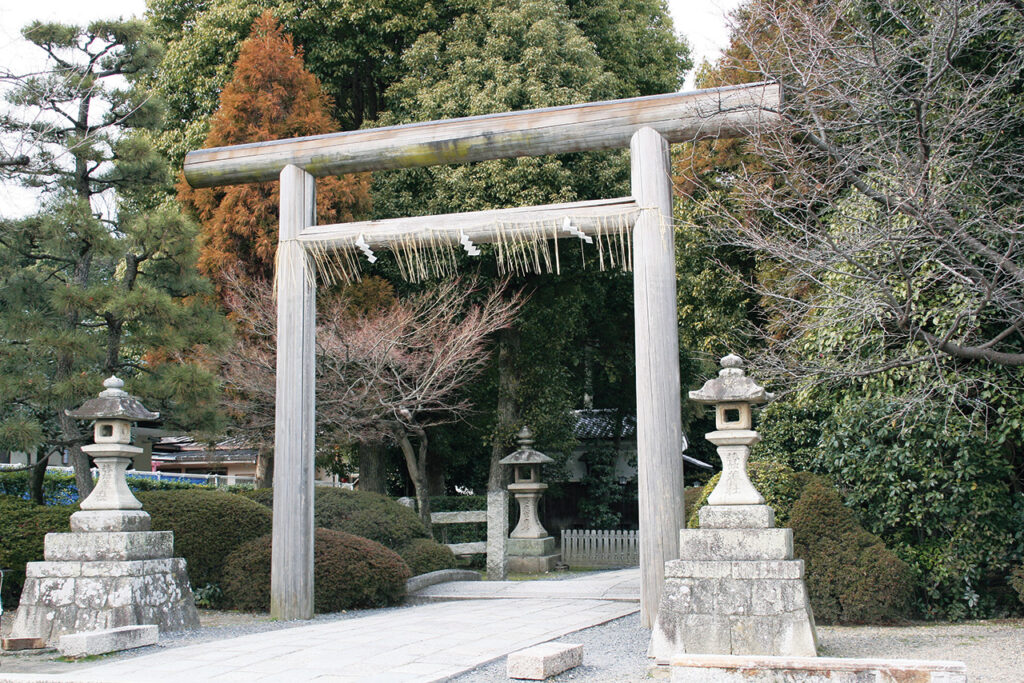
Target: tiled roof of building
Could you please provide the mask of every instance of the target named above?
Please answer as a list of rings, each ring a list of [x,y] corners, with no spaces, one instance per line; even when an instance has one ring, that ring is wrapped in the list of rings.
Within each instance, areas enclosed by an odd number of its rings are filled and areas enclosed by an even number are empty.
[[[577,421],[574,430],[574,435],[579,439],[597,439],[634,438],[636,434],[636,416],[626,415],[620,422],[619,417],[620,413],[613,409],[586,409],[572,411]]]

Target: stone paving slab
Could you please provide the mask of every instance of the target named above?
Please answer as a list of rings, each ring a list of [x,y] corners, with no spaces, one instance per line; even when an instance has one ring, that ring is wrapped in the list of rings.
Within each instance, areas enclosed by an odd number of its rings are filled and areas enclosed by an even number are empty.
[[[153,683],[177,681],[200,682],[258,681],[262,683],[308,681],[430,682],[443,680],[504,656],[509,653],[636,612],[639,605],[634,601],[567,598],[561,598],[485,599],[433,603],[361,617],[278,630],[195,645],[167,649],[157,653],[93,665],[69,674],[0,674],[0,683],[28,681],[63,683]],[[574,581],[557,581],[563,589]]]

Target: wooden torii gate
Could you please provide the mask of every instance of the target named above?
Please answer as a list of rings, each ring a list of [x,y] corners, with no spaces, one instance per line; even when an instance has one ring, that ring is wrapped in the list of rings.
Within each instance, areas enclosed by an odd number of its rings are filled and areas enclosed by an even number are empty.
[[[507,235],[542,220],[572,216],[580,233],[596,234],[602,217],[628,217],[633,239],[637,401],[637,430],[642,624],[650,627],[657,613],[666,560],[678,558],[678,531],[684,525],[676,289],[669,143],[742,136],[755,128],[776,124],[780,92],[776,83],[757,84],[420,123],[194,151],[186,156],[184,167],[187,183],[196,188],[280,179],[280,221],[278,255],[278,316],[271,614],[278,619],[310,619],[313,615],[315,285],[309,249],[349,248],[358,235],[369,248],[386,246],[398,237],[424,233],[457,244],[463,234],[478,244],[497,240],[496,225]],[[317,226],[315,212],[315,178],[347,173],[620,148],[631,150],[631,197],[536,207]]]

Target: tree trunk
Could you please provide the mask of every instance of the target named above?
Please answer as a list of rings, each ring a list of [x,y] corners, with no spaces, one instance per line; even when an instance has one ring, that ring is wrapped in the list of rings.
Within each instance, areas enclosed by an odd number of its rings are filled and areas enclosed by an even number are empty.
[[[442,496],[446,494],[446,484],[444,464],[443,460],[434,452],[433,457],[429,457],[427,461],[427,478],[428,494],[431,496]]]
[[[359,442],[358,447],[358,455],[359,471],[358,488],[363,491],[368,491],[382,494],[386,494],[386,474],[385,451],[383,443],[379,441],[373,442]]]
[[[36,462],[30,470],[29,485],[29,490],[32,501],[38,505],[44,505],[44,484],[45,474],[49,459],[48,453]]]
[[[256,465],[255,488],[272,488],[273,484],[273,469],[274,453],[272,448],[268,447],[262,447],[258,449]]]
[[[487,575],[489,580],[504,580],[507,576],[507,547],[509,507],[507,488],[508,473],[506,467],[498,463],[506,454],[508,443],[515,429],[519,380],[515,370],[515,359],[518,353],[520,338],[518,330],[510,328],[500,332],[498,339],[498,374],[497,427],[490,460],[487,496]]]
[[[426,472],[426,465],[428,442],[424,431],[420,429],[416,432],[419,439],[418,449],[414,449],[408,434],[403,431],[396,433],[397,440],[405,458],[410,477],[413,484],[420,517],[428,533],[432,535],[431,515]]]
[[[64,441],[73,445],[68,447],[69,453],[69,458],[73,468],[80,501],[88,497],[95,486],[92,478],[90,458],[81,449],[81,444],[84,439],[74,419],[66,415],[62,410],[58,409],[58,421]]]

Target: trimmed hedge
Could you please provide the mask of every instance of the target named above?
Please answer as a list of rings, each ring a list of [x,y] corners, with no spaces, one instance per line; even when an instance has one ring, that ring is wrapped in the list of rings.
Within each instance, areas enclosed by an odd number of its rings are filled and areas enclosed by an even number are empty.
[[[0,569],[4,569],[1,599],[4,607],[10,609],[18,605],[25,578],[25,566],[27,562],[42,561],[45,534],[51,532],[69,532],[69,516],[77,510],[77,506],[40,506],[10,495],[0,495]]]
[[[791,511],[789,522],[794,531],[794,555],[805,560],[808,591],[816,619],[823,623],[890,623],[905,617],[912,597],[912,576],[908,565],[887,549],[881,540],[861,527],[850,510],[844,506],[838,492],[820,480],[813,480],[808,483]]]
[[[455,556],[448,547],[430,539],[422,538],[416,538],[397,552],[409,567],[413,575],[418,575],[438,570],[454,568],[458,565]]]
[[[269,533],[272,527],[270,510],[240,495],[202,488],[190,488],[185,490],[165,491],[146,491],[135,494],[152,518],[152,530],[170,530],[174,532],[174,555],[185,558],[190,581],[194,588],[202,588],[209,584],[220,584],[225,559],[242,544]]]
[[[74,475],[47,471],[44,477],[43,488],[44,504],[49,505],[70,505],[78,502],[79,495]],[[30,472],[26,470],[9,472],[0,470],[0,495],[8,495],[30,500],[30,491],[29,484]],[[128,487],[134,492],[153,490],[171,490],[197,488],[211,489],[214,487],[202,485],[171,481],[159,481],[143,477],[127,476]]]
[[[406,546],[415,538],[430,538],[415,511],[377,493],[330,487],[317,487],[315,491],[314,508],[315,523],[317,527],[348,533],[375,541],[392,550],[398,550]],[[258,489],[240,494],[268,508],[273,508],[273,489]]]
[[[843,505],[840,495],[824,477],[802,472],[794,472],[790,467],[774,462],[750,462],[748,469],[751,481],[776,512],[776,526],[793,528],[795,557],[805,561],[805,579],[815,619],[821,623],[889,623],[906,617],[912,593],[912,574],[908,566],[879,539],[862,528],[851,511]],[[690,528],[698,527],[698,512],[720,479],[720,472],[710,480],[695,503],[688,522]]]
[[[315,532],[314,555],[314,607],[317,612],[335,612],[348,609],[385,606],[399,603],[405,594],[405,582],[410,576],[410,569],[397,554],[376,542],[347,533],[319,528]],[[270,602],[271,536],[267,535],[243,544],[227,558],[224,565],[222,586],[225,604],[235,609],[251,611],[268,611]]]
[[[1024,565],[1020,565],[1013,570],[1009,578],[1009,583],[1016,593],[1021,603],[1024,603]]]

